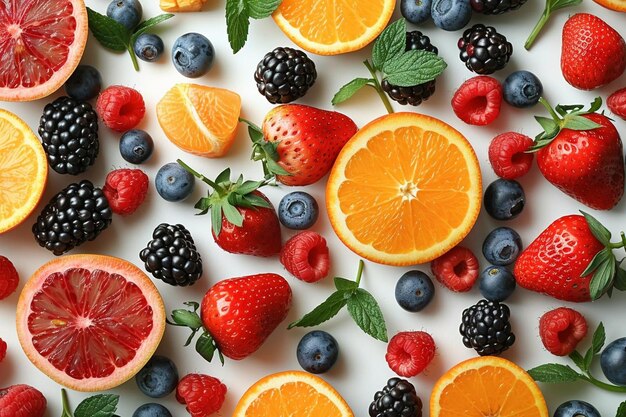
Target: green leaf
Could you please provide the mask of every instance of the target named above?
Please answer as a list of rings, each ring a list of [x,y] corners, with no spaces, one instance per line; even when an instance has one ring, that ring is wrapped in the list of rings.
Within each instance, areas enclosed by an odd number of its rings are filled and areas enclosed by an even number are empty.
[[[616,413],[616,417],[626,417],[626,401],[625,401],[620,404]]]
[[[105,394],[101,394],[89,397],[82,401],[77,407],[74,413],[75,417],[111,417],[115,413],[119,399],[119,395]]]
[[[615,262],[614,258],[610,258],[599,266],[594,273],[589,285],[591,298],[593,301],[599,298],[611,287],[612,287],[615,275]],[[611,252],[611,257],[613,256]]]
[[[251,125],[248,125],[248,132],[250,137],[254,144],[255,143],[261,143],[261,144],[265,142],[264,139],[262,131],[256,127]]]
[[[211,362],[217,349],[217,347],[213,339],[208,332],[205,332],[197,339],[195,349],[207,362]],[[223,366],[224,363],[223,358],[221,361]]]
[[[271,174],[276,175],[287,175],[287,176],[291,175],[291,173],[287,171],[276,162],[276,161],[272,159],[268,159],[265,161],[268,170]]]
[[[270,159],[274,161],[278,161],[279,157],[278,150],[277,150],[279,142],[266,142],[263,138],[263,142],[262,149],[265,154],[265,159]]]
[[[593,113],[600,109],[602,105],[602,98],[599,96],[594,99],[594,100],[591,104],[589,110],[586,112],[590,113]]]
[[[592,337],[592,350],[594,355],[599,354],[603,347],[605,343],[606,339],[606,335],[604,326],[602,322],[600,322]]]
[[[369,292],[359,287],[347,301],[348,311],[358,326],[366,333],[374,338],[384,342],[388,341],[387,331],[385,321],[381,310],[374,297]]]
[[[334,317],[347,303],[346,297],[347,293],[344,291],[337,291],[332,294],[323,302],[318,306],[298,320],[289,324],[288,329],[295,327],[307,327],[316,326]]]
[[[335,287],[339,290],[346,291],[350,291],[355,289],[358,288],[358,284],[354,281],[339,277],[335,277],[334,280]]]
[[[528,372],[531,377],[538,382],[552,383],[572,382],[583,376],[567,365],[552,363],[550,364],[544,364],[529,370]]]
[[[211,214],[212,231],[215,236],[219,236],[222,228],[222,208],[221,203],[217,202],[212,205],[210,210]]]
[[[611,236],[611,232],[604,226],[594,217],[587,213],[583,211],[580,212],[585,218],[591,232],[601,244],[608,246],[610,242]]]
[[[217,184],[223,184],[230,183],[231,172],[230,168],[227,168],[221,172],[216,178],[214,182]]]
[[[535,116],[536,121],[539,123],[544,130],[540,136],[543,138],[553,138],[557,135],[559,131],[559,127],[557,123],[553,119],[541,116]]]
[[[132,35],[133,40],[140,36],[140,35],[144,33],[155,26],[173,17],[173,14],[161,14],[146,20],[140,23],[137,27]]]
[[[550,0],[551,7],[550,7],[552,11],[567,7],[572,6],[578,5],[582,3],[582,0]]]
[[[384,63],[383,70],[389,83],[403,87],[408,87],[424,83],[433,80],[443,72],[447,65],[442,58],[431,52],[420,50],[412,50],[392,58]]]
[[[253,206],[258,207],[265,208],[269,208],[271,207],[270,203],[261,197],[257,195],[253,194],[249,194],[244,197],[245,200]]]
[[[612,253],[610,249],[605,248],[597,253],[592,259],[592,261],[587,265],[586,269],[582,272],[580,276],[584,277],[596,270],[604,263],[607,262],[612,255]]]
[[[626,270],[620,267],[616,267],[616,273],[614,285],[615,288],[621,291],[626,291]]]
[[[406,23],[405,19],[399,19],[387,27],[380,35],[375,42],[372,51],[372,60],[374,68],[381,71],[388,60],[405,52],[406,48]]]
[[[574,350],[569,356],[569,357],[581,370],[586,371],[588,370],[586,369],[585,368],[584,359],[580,353],[578,351]]]
[[[563,128],[580,131],[591,130],[601,127],[601,125],[593,121],[582,116],[576,115],[569,115],[564,118],[564,123],[562,127]]]
[[[364,86],[368,85],[368,83],[373,82],[373,79],[361,78],[357,78],[342,86],[340,89],[334,96],[331,101],[332,105],[336,105],[341,103],[349,99]]]
[[[281,4],[282,0],[247,0],[247,4],[250,17],[257,19],[262,19],[270,16],[278,7]]]
[[[119,52],[126,51],[130,42],[131,34],[123,25],[105,15],[103,15],[87,7],[88,19],[89,27],[94,37],[105,47],[111,50]]]
[[[222,209],[225,217],[230,223],[238,227],[242,227],[244,219],[242,215],[233,205],[228,202],[224,202],[222,205]]]
[[[246,195],[251,193],[259,188],[262,184],[262,182],[256,181],[246,181],[234,191],[240,195]]]
[[[169,323],[178,326],[189,327],[190,329],[195,330],[202,328],[203,324],[199,316],[196,312],[188,310],[182,309],[177,309],[171,312],[171,316],[173,321]]]
[[[588,372],[591,366],[594,356],[593,351],[591,348],[587,350],[583,359],[583,366],[585,367],[581,368],[586,372]]]
[[[233,51],[233,53],[237,53],[245,44],[247,39],[249,28],[249,15],[246,4],[244,0],[226,0],[226,16],[228,40]]]

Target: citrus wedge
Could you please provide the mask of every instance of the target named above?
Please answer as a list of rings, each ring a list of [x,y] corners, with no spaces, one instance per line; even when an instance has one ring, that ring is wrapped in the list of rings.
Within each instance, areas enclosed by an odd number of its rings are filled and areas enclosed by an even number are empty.
[[[274,20],[281,30],[295,43],[302,48],[310,52],[322,55],[333,55],[345,53],[361,49],[377,37],[383,30],[391,18],[396,2],[395,0],[368,0],[366,4],[358,0],[283,0],[273,15]]]
[[[0,233],[5,232],[22,223],[36,207],[43,193],[47,180],[48,166],[45,154],[40,142],[29,127],[17,116],[7,111],[0,109]]]
[[[392,265],[409,265],[429,262],[456,246],[471,230],[479,214],[482,190],[480,169],[474,150],[466,139],[456,130],[438,119],[415,113],[396,113],[376,119],[361,129],[342,149],[330,174],[326,192],[327,211],[334,230],[343,243],[360,256],[375,262]]]
[[[626,0],[593,0],[597,3],[608,9],[620,12],[626,12]]]

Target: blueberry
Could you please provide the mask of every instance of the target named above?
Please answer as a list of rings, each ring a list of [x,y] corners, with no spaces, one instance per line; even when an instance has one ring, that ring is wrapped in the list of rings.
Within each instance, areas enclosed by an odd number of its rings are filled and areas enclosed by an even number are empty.
[[[140,23],[142,16],[142,12],[143,12],[141,4],[138,0],[113,0],[109,5],[107,9],[107,16],[118,22],[132,32],[136,26]]]
[[[536,104],[541,96],[543,91],[543,87],[541,82],[533,73],[526,71],[516,71],[509,75],[505,80],[503,84],[503,97],[506,102],[513,106],[523,108],[532,106]]]
[[[483,243],[482,250],[484,256],[487,261],[494,265],[501,266],[511,265],[517,258],[522,249],[522,243],[521,238],[517,232],[510,228],[506,227],[500,227],[493,230],[488,234]]]
[[[425,308],[430,303],[434,296],[435,288],[431,279],[428,275],[421,271],[413,270],[407,272],[401,276],[396,285],[395,290],[395,297],[398,304],[404,309],[411,312],[418,312]]]
[[[196,33],[187,33],[176,40],[172,49],[172,60],[177,71],[186,77],[193,78],[200,77],[210,70],[214,60],[215,53],[212,43],[203,35]]]
[[[168,358],[164,356],[154,355],[136,375],[135,380],[140,390],[146,395],[153,398],[161,398],[168,395],[175,390],[179,380],[179,377],[176,365]]]
[[[177,163],[168,163],[160,168],[155,179],[155,183],[157,191],[162,198],[168,201],[174,202],[183,200],[192,193],[195,182],[194,176]]]
[[[432,0],[431,15],[436,26],[447,31],[455,31],[461,29],[467,25],[471,19],[472,11],[470,0]]]
[[[616,385],[626,386],[626,337],[611,342],[603,351],[601,355],[601,367],[604,374],[609,381]]]
[[[151,136],[143,130],[133,129],[123,134],[119,143],[119,150],[124,160],[133,164],[140,164],[148,160],[153,153],[154,145]]]
[[[102,79],[98,70],[92,66],[86,65],[79,65],[65,83],[65,90],[68,96],[80,101],[87,101],[97,97],[101,90],[102,84]]]
[[[516,287],[516,282],[512,273],[506,268],[499,266],[490,266],[484,270],[479,277],[479,289],[483,297],[487,300],[501,302],[507,299],[514,291]]]
[[[319,210],[318,205],[315,199],[308,193],[299,191],[290,193],[284,196],[280,202],[278,209],[279,220],[286,228],[297,230],[302,230],[310,228],[318,220]]]
[[[137,37],[133,46],[134,52],[141,60],[148,62],[153,62],[158,60],[164,51],[164,45],[162,40],[158,35],[144,33]]]
[[[490,184],[487,188],[484,195],[484,203],[485,209],[490,216],[497,220],[511,220],[518,216],[523,210],[525,203],[525,193],[520,183],[514,180],[498,179]]]
[[[596,408],[590,404],[584,401],[575,400],[565,402],[558,407],[554,413],[553,417],[601,417],[600,414]]]
[[[425,22],[431,18],[431,6],[432,0],[401,0],[401,12],[403,17],[408,21],[414,24],[419,24]]]
[[[337,359],[339,351],[337,342],[333,336],[326,332],[322,331],[311,331],[303,336],[297,347],[297,359],[300,365],[305,371],[316,374],[323,373],[331,369]]]
[[[141,406],[133,413],[132,417],[172,417],[172,415],[168,409],[161,405],[156,403],[148,403]]]

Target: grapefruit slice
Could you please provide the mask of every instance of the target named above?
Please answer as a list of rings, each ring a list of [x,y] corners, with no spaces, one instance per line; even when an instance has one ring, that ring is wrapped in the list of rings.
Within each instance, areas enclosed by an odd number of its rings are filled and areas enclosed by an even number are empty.
[[[0,101],[29,101],[45,97],[56,91],[71,75],[81,59],[88,38],[88,20],[84,0],[5,0],[0,3]]]
[[[27,357],[45,374],[58,383],[71,389],[85,392],[106,390],[118,386],[135,375],[152,356],[162,338],[165,326],[165,314],[163,302],[158,291],[150,279],[139,268],[124,260],[108,256],[81,254],[58,258],[40,267],[31,277],[22,291],[18,302],[16,323],[19,341]]]

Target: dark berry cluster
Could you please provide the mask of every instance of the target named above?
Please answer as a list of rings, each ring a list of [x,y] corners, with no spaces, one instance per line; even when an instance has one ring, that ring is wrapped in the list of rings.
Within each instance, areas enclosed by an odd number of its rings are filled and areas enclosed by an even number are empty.
[[[422,401],[417,395],[415,388],[409,381],[396,377],[389,379],[382,391],[375,392],[374,401],[370,404],[369,411],[369,417],[422,417]]]
[[[266,54],[258,65],[254,75],[258,90],[271,104],[282,103],[288,103],[304,96],[308,90],[316,82],[317,74],[314,62],[302,51],[287,47],[278,47]]]
[[[465,310],[462,315],[462,322],[460,326],[460,332],[463,337],[463,342],[466,347],[475,349],[478,354],[482,356],[487,355],[497,355],[503,352],[513,345],[515,341],[515,336],[512,332],[511,326],[509,321],[510,315],[510,310],[508,306],[495,301],[489,301],[484,299]]]
[[[476,24],[464,32],[462,37],[458,40],[458,47],[460,51],[460,58],[469,70],[482,75],[492,74],[496,71],[503,69],[509,61],[513,51],[512,45],[505,36],[497,32],[495,28],[481,24]]]
[[[519,9],[528,0],[470,0],[473,11],[487,15],[495,15],[504,13],[510,11]]]

